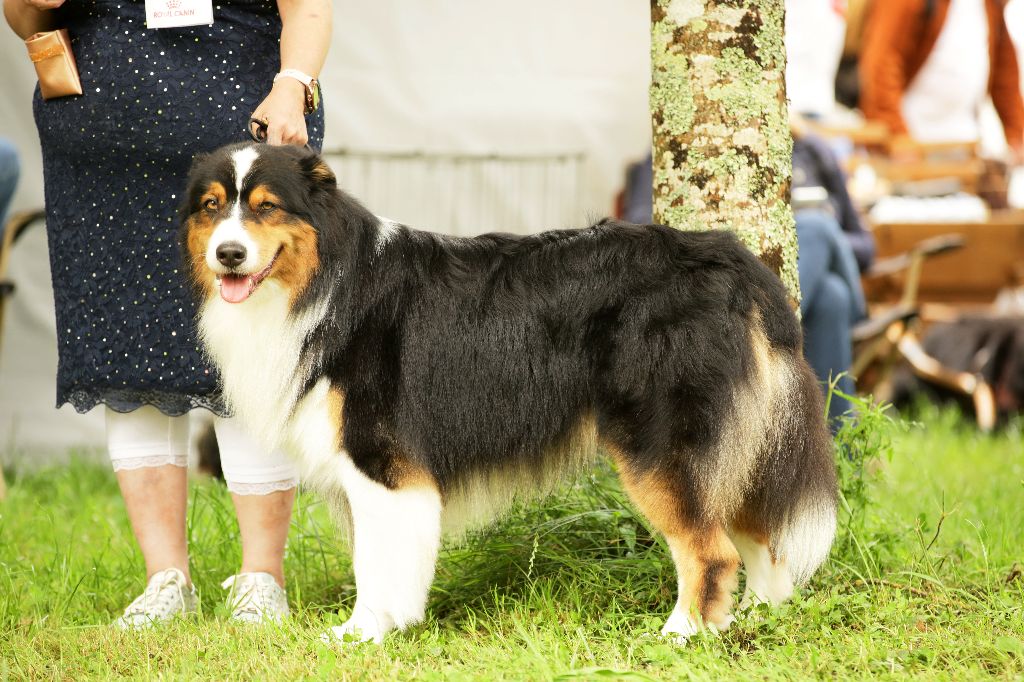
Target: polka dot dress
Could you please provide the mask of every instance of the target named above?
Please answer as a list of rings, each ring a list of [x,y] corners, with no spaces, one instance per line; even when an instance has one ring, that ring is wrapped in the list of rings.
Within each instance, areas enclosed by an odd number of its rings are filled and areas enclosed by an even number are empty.
[[[82,96],[42,101],[37,90],[33,105],[43,150],[47,225],[59,347],[57,406],[70,402],[81,413],[101,403],[123,413],[149,403],[169,415],[179,415],[199,406],[224,414],[215,373],[201,352],[195,329],[195,310],[186,289],[177,237],[180,204],[193,155],[248,138],[245,128],[250,114],[269,92],[280,65],[279,40],[281,25],[274,0],[215,3],[213,26],[147,30],[143,1],[74,0],[61,8],[59,24],[69,29],[84,91]],[[323,132],[322,109],[307,120],[311,146],[320,148]]]

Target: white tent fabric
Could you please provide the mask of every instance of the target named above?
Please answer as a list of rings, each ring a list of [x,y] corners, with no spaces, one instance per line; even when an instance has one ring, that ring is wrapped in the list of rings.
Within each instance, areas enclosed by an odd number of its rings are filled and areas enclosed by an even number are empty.
[[[514,4],[492,0],[439,0],[427,3],[414,0],[335,0],[335,35],[322,79],[327,117],[325,149],[346,152],[329,157],[341,180],[376,213],[417,226],[464,234],[500,229],[520,232],[583,224],[610,212],[627,163],[642,156],[648,143],[649,16],[647,4],[629,0],[523,0]],[[5,459],[42,451],[63,452],[71,445],[102,445],[102,410],[79,416],[68,408],[53,410],[56,351],[45,237],[39,229],[17,244],[10,273],[19,290],[9,304],[5,336],[0,342],[0,451]],[[41,165],[30,103],[35,77],[20,41],[5,28],[0,33],[0,67],[4,72],[0,114],[0,134],[16,141],[22,157],[22,178],[14,205],[17,210],[42,205]]]

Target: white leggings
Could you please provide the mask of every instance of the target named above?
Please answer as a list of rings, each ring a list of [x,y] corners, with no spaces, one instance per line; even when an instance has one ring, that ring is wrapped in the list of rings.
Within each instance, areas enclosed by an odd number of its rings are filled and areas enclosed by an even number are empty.
[[[187,467],[189,446],[189,416],[168,417],[152,406],[145,406],[128,413],[120,413],[106,408],[106,425],[108,449],[115,471],[168,465]],[[298,472],[293,462],[280,452],[266,453],[232,418],[217,418],[214,423],[225,480],[230,491],[242,495],[260,495],[294,488],[298,483]]]

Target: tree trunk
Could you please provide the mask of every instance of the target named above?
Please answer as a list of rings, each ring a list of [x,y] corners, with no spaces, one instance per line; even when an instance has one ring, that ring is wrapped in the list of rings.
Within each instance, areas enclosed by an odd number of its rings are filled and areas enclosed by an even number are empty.
[[[652,42],[652,78],[650,92],[653,131],[654,221],[681,229],[731,229],[782,279],[795,302],[799,300],[796,235],[792,212],[788,203],[792,146],[785,95],[784,0],[651,0]]]

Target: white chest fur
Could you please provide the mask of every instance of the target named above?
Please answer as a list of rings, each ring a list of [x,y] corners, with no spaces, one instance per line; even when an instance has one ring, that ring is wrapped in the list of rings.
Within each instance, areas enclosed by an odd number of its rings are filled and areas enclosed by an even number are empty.
[[[339,430],[340,416],[329,414],[332,407],[328,399],[329,383],[328,379],[320,379],[314,386],[297,404],[287,428],[286,447],[300,467],[304,482],[319,490],[323,494],[336,494],[341,485],[339,465],[343,458],[349,467],[351,463],[347,457],[338,457],[342,450],[341,435]]]
[[[231,304],[218,297],[210,299],[203,308],[200,317],[199,331],[208,353],[220,371],[228,407],[264,446],[272,449],[281,446],[287,421],[304,382],[314,368],[300,367],[300,356],[306,337],[323,316],[323,308],[294,317],[289,315],[288,293],[274,281],[267,281],[245,303]]]

